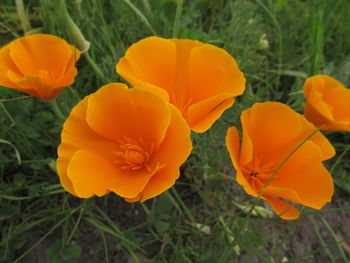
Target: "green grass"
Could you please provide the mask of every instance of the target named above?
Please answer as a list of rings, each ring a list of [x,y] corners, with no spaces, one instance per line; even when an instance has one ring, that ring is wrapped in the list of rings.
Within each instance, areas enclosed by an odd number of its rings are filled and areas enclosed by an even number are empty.
[[[57,101],[58,107],[65,116],[79,100],[107,82],[123,81],[115,72],[115,64],[131,44],[150,35],[196,39],[222,47],[234,56],[247,78],[247,90],[212,128],[204,134],[192,134],[194,149],[189,159],[182,168],[182,177],[171,190],[145,203],[128,204],[112,193],[102,198],[78,199],[65,192],[60,185],[54,167],[62,123],[49,103],[0,86],[0,262],[70,262],[116,262],[175,262],[217,263],[234,262],[348,262],[350,258],[339,237],[346,227],[345,222],[350,215],[350,150],[350,134],[343,132],[326,132],[327,136],[337,149],[337,156],[325,164],[332,172],[337,186],[333,204],[320,211],[303,210],[302,216],[298,221],[286,222],[277,218],[261,200],[249,214],[255,200],[246,194],[234,180],[234,172],[224,142],[227,127],[239,125],[240,113],[257,102],[276,100],[286,103],[301,113],[305,100],[301,91],[305,77],[313,74],[324,73],[332,75],[350,87],[350,2],[346,0],[310,0],[306,1],[266,0],[197,0],[189,1],[162,0],[156,1],[142,0],[84,0],[80,1],[67,1],[69,12],[91,45],[88,58],[85,54],[78,62],[79,73],[73,86],[66,88]],[[25,10],[31,25],[19,20],[14,1],[6,0],[0,3],[0,46],[24,34],[23,27],[40,32],[55,34],[73,43],[64,26],[60,1],[42,0],[25,1]]]

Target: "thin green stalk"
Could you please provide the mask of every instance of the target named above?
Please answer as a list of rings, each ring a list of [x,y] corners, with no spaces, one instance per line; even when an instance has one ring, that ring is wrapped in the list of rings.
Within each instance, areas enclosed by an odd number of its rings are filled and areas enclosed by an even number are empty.
[[[330,173],[332,174],[334,170],[339,163],[348,151],[350,148],[350,144],[349,144],[338,158],[334,164],[333,165],[331,169],[330,168]]]
[[[21,26],[24,33],[28,32],[30,29],[30,22],[27,15],[23,1],[24,0],[17,0],[15,1],[16,5],[16,8],[18,16],[20,20]]]
[[[34,249],[43,241],[57,228],[69,217],[77,211],[80,207],[78,207],[70,211],[68,215],[66,216],[61,220],[53,227],[41,238],[36,242],[35,242],[33,246],[32,246],[19,257],[15,260],[12,262],[14,263],[20,262],[21,258],[22,259]]]
[[[105,263],[108,263],[109,262],[108,249],[108,248],[104,232],[100,230],[99,230],[101,237],[103,245],[105,257]]]
[[[328,246],[327,246],[325,241],[318,229],[316,224],[313,218],[311,218],[311,222],[313,227],[313,229],[319,240],[322,247],[327,255],[331,261],[332,262],[336,263],[336,261],[334,257],[330,251]]]
[[[190,210],[187,207],[180,196],[174,186],[172,189],[171,188],[173,195],[174,193],[175,198],[179,203],[180,205],[183,209],[186,215],[190,220],[193,225],[197,224],[196,223],[195,219],[192,214]]]
[[[12,116],[8,111],[2,101],[0,101],[0,107],[4,112],[5,114],[11,122],[10,127],[13,127],[16,123],[16,122]]]
[[[322,222],[331,235],[336,244],[337,247],[340,254],[342,258],[345,263],[349,263],[349,262],[345,253],[341,245],[341,243],[344,241],[339,241],[337,236],[336,234],[326,220],[322,217],[320,218]]]
[[[181,20],[182,8],[184,0],[176,0],[177,5],[175,17],[173,28],[173,38],[178,38],[179,33],[180,21]]]
[[[110,82],[110,81],[99,68],[97,65],[90,56],[88,52],[84,52],[86,53],[83,53],[83,55],[92,68],[99,77],[102,80],[108,83]]]
[[[277,90],[279,85],[281,72],[282,62],[283,44],[282,31],[280,25],[275,17],[265,5],[259,0],[257,0],[257,2],[265,11],[270,17],[272,21],[275,25],[277,30],[278,44],[278,63],[277,67],[278,71],[278,75],[276,81],[276,88]]]
[[[131,2],[130,0],[122,0],[140,17],[141,21],[142,20],[152,33],[152,34],[156,36],[157,34],[153,27],[151,25],[148,20],[136,6],[132,3]]]
[[[74,226],[72,231],[71,232],[71,233],[66,242],[66,244],[69,244],[73,237],[75,233],[80,222],[82,216],[84,212],[84,208],[81,208],[80,211],[78,218]]]
[[[61,121],[65,121],[66,119],[66,118],[63,114],[59,108],[57,104],[57,100],[55,99],[47,101],[51,104],[52,109],[57,116]]]
[[[142,1],[145,11],[149,17],[152,13],[152,10],[149,0],[142,0]]]

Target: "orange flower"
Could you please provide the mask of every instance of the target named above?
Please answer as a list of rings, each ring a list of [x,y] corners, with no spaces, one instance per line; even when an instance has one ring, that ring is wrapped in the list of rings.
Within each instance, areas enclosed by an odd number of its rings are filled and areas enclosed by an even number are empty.
[[[74,67],[75,63],[80,57],[80,53],[76,48],[69,44],[64,40],[56,36],[45,34],[35,34],[22,37],[15,40],[0,49],[0,85],[18,90],[43,99],[54,99],[61,92],[63,88],[73,83],[78,70]]]
[[[307,101],[305,106],[304,113],[307,119],[319,127],[323,124],[322,130],[350,131],[350,90],[345,87],[339,82],[330,76],[324,75],[316,75],[305,80],[304,91]]]
[[[210,128],[213,123],[219,118],[226,109],[233,105],[235,96],[242,94],[245,88],[245,79],[242,73],[239,69],[235,61],[225,50],[209,44],[205,44],[201,42],[183,39],[166,39],[155,37],[148,37],[131,46],[127,51],[125,57],[122,58],[116,66],[117,72],[130,83],[135,87],[141,87],[149,90],[159,95],[177,107],[182,113],[192,130],[199,132],[203,132]]]
[[[192,149],[189,127],[177,109],[152,93],[142,89],[128,89],[126,85],[119,83],[113,83],[104,86],[95,93],[86,97],[77,105],[72,110],[64,125],[58,150],[57,168],[61,183],[66,190],[79,197],[87,198],[93,195],[102,196],[111,191],[124,198],[128,201],[144,201],[157,195],[171,187],[179,176],[179,166],[186,160]]]
[[[239,136],[236,127],[229,128],[226,138],[226,144],[236,171],[237,182],[242,185],[247,193],[256,197],[261,193],[265,185],[279,166],[294,149],[313,132],[317,129],[301,115],[295,112],[286,105],[276,102],[268,102],[264,103],[257,103],[251,108],[243,112],[241,116],[242,128],[242,143],[239,147]],[[328,159],[335,155],[334,149],[327,139],[318,131],[298,149],[287,161],[272,179],[265,190],[262,196],[282,218],[290,220],[298,218],[299,210],[285,200],[317,209],[321,208],[330,201],[334,191],[331,175],[321,162]]]

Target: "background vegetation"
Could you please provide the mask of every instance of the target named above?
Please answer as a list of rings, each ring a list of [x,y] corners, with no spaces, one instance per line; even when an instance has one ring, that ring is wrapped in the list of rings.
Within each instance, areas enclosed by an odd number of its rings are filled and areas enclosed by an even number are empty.
[[[222,47],[235,57],[248,81],[246,92],[206,134],[193,134],[194,151],[182,169],[182,177],[172,189],[158,197],[144,203],[129,204],[113,194],[100,198],[78,199],[65,192],[61,187],[55,171],[56,148],[60,141],[61,121],[57,119],[48,103],[0,86],[0,262],[51,262],[112,262],[133,263],[162,262],[188,263],[263,262],[349,262],[350,258],[350,203],[349,199],[350,191],[350,133],[327,132],[326,135],[336,147],[337,156],[325,164],[333,173],[337,187],[333,202],[320,211],[304,209],[300,219],[292,222],[280,220],[262,201],[249,213],[253,201],[234,180],[234,172],[223,140],[228,126],[239,125],[239,114],[257,101],[277,100],[288,104],[301,113],[304,103],[302,88],[305,77],[321,72],[331,75],[350,87],[350,0],[309,0],[305,1],[267,0],[74,0],[66,1],[69,12],[91,44],[88,57],[84,56],[78,61],[79,74],[73,86],[65,89],[58,99],[58,105],[65,115],[84,96],[95,91],[106,82],[124,81],[115,73],[115,65],[130,44],[150,35],[196,39]],[[24,10],[30,23],[19,19],[14,1],[2,0],[0,4],[0,47],[30,30],[57,35],[74,44],[64,26],[61,2],[49,0],[26,0]],[[96,74],[88,59],[95,63],[105,77]]]

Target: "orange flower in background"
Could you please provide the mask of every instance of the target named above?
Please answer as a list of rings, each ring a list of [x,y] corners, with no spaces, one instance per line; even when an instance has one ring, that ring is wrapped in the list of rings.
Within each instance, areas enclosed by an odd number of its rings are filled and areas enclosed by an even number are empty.
[[[192,149],[189,127],[177,109],[154,94],[143,89],[128,89],[126,85],[119,83],[113,83],[104,86],[95,93],[84,98],[79,104],[75,106],[64,124],[58,153],[57,168],[61,183],[67,191],[79,197],[87,198],[93,195],[102,196],[111,191],[131,202],[136,201],[144,201],[157,195],[170,188],[180,175],[179,167],[188,157]]]
[[[183,39],[165,39],[157,37],[148,37],[132,45],[126,52],[125,57],[121,58],[116,67],[117,72],[131,84],[135,87],[141,87],[157,94],[167,100],[178,108],[182,113],[192,130],[199,132],[205,132],[222,114],[225,110],[233,105],[234,101],[234,97],[243,93],[245,88],[245,79],[232,56],[228,54],[225,50],[209,44],[205,44],[201,42]]]
[[[257,103],[251,108],[243,112],[241,116],[242,128],[242,139],[241,148],[239,144],[239,136],[236,127],[229,128],[226,138],[226,144],[236,171],[236,181],[242,185],[247,193],[256,197],[261,193],[264,187],[276,170],[291,152],[304,140],[317,129],[301,115],[295,112],[286,105],[276,102],[267,102],[265,103]],[[331,175],[321,162],[334,156],[335,151],[331,144],[321,133],[317,132],[298,149],[287,161],[272,179],[263,193],[261,197],[270,204],[276,213],[285,219],[291,220],[299,217],[299,210],[289,202],[300,204],[317,209],[321,208],[330,201],[334,191],[334,187]]]
[[[305,80],[304,91],[307,101],[304,110],[304,114],[308,120],[312,122],[319,127],[323,124],[322,130],[350,131],[350,90],[332,77],[325,75],[316,75]]]
[[[22,37],[15,40],[0,49],[0,86],[16,89],[31,95],[44,99],[54,99],[61,92],[63,88],[72,84],[77,73],[75,65],[80,56],[80,52],[73,46],[69,44],[64,40],[56,36],[45,34],[35,34]]]

